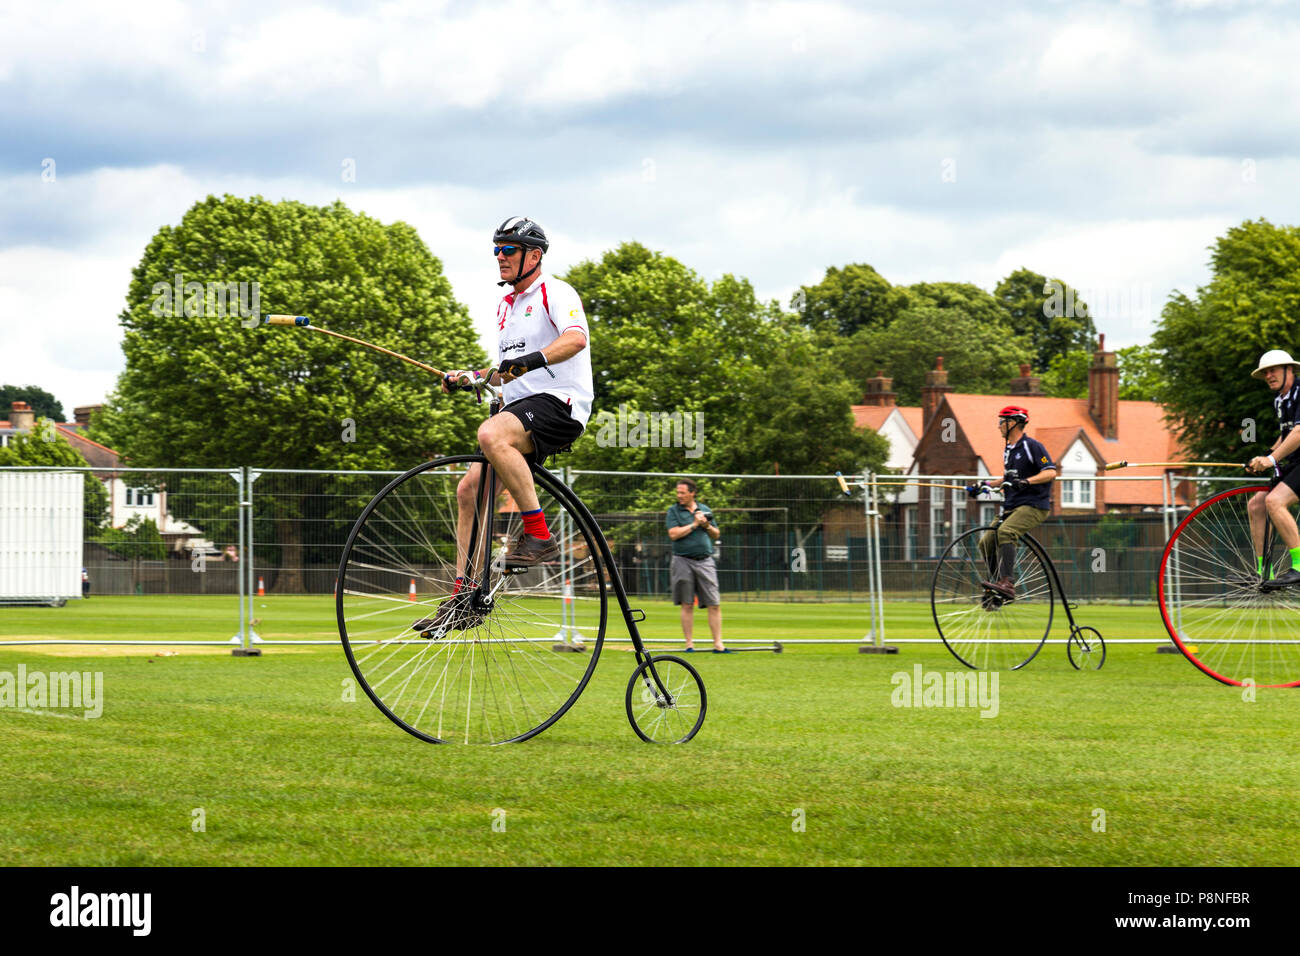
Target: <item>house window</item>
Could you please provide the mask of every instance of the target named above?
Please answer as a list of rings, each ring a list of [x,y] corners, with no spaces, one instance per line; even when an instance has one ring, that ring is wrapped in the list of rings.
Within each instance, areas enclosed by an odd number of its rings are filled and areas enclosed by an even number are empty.
[[[1061,502],[1063,508],[1090,508],[1094,506],[1094,481],[1085,479],[1062,481]]]
[[[904,511],[904,558],[909,561],[916,557],[917,543],[916,511],[915,506],[905,506]]]
[[[154,491],[145,489],[128,487],[126,489],[126,505],[129,507],[152,507],[154,502]]]
[[[996,520],[997,508],[997,504],[987,503],[983,503],[980,508],[981,515],[980,520],[982,525],[990,525]]]
[[[945,526],[946,508],[942,506],[934,506],[932,510],[931,520],[930,551],[932,556],[939,556],[946,546],[946,530]]]

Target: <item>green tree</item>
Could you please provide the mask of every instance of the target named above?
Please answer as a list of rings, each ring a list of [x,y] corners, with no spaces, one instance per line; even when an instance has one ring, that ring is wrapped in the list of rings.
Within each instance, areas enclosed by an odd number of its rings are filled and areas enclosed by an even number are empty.
[[[918,405],[926,372],[934,368],[936,356],[942,355],[954,390],[966,393],[1004,393],[1028,350],[1024,339],[1014,334],[1001,318],[996,322],[973,317],[964,309],[921,305],[908,308],[886,329],[862,331],[832,348],[830,364],[845,371],[860,390],[864,381],[883,367],[892,377],[899,405]]]
[[[1053,356],[1047,369],[1041,374],[1041,382],[1044,393],[1052,397],[1075,398],[1086,398],[1088,393],[1088,371],[1093,359],[1092,353],[1080,351],[1072,351]]]
[[[678,261],[634,243],[626,243],[595,262],[581,263],[564,276],[580,293],[593,326],[596,390],[594,413],[587,432],[565,464],[588,469],[668,472],[792,473],[879,467],[885,457],[883,440],[854,430],[850,408],[857,391],[842,371],[827,361],[797,317],[782,313],[775,303],[759,303],[748,280],[727,275],[710,284]],[[640,412],[698,414],[703,426],[701,454],[688,457],[683,447],[619,447],[618,423]],[[595,491],[598,485],[585,479],[584,496],[595,510],[626,512],[651,505],[658,511],[665,495],[662,479],[620,483],[606,494]],[[716,488],[711,503],[725,503],[726,489]]]
[[[1032,346],[1032,364],[1038,372],[1049,369],[1054,358],[1072,352],[1091,353],[1097,333],[1086,303],[1075,289],[1059,279],[1051,279],[1030,270],[1022,268],[1011,273],[998,284],[993,295],[1008,317],[1013,330],[1029,338]]]
[[[1124,400],[1149,401],[1162,401],[1164,385],[1164,372],[1160,354],[1157,349],[1147,345],[1135,345],[1117,350],[1116,355],[1120,375],[1119,388],[1119,399]]]
[[[14,401],[26,401],[37,417],[44,417],[59,423],[65,422],[63,407],[53,394],[36,386],[0,385],[0,416],[7,417]]]
[[[411,366],[331,337],[283,327],[246,328],[242,316],[222,309],[212,294],[175,296],[176,284],[197,283],[205,290],[229,283],[257,283],[260,311],[307,315],[321,325],[450,368],[486,364],[465,307],[456,301],[440,265],[409,224],[383,224],[338,202],[324,207],[226,196],[198,201],[177,224],[159,229],[133,272],[122,320],[126,368],[94,430],[133,464],[152,467],[228,467],[234,465],[309,469],[404,468],[434,455],[472,450],[480,412],[472,403],[439,395],[434,379]],[[301,523],[312,500],[308,477],[267,475],[259,480],[257,493],[276,503],[275,530],[288,590],[300,587]],[[291,482],[296,496],[275,498]]]
[[[137,562],[144,560],[164,561],[167,556],[165,543],[154,520],[136,514],[121,528],[104,528],[100,533],[98,541],[109,550],[126,560]]]
[[[84,468],[89,466],[85,458],[58,433],[50,419],[39,418],[31,432],[20,432],[12,436],[7,447],[0,447],[0,466],[67,466]],[[104,484],[91,473],[86,472],[83,484],[83,532],[86,538],[94,537],[107,517],[109,502],[108,492]]]
[[[1295,349],[1300,337],[1300,227],[1276,226],[1261,218],[1234,226],[1212,246],[1210,281],[1192,296],[1176,291],[1164,306],[1152,345],[1159,351],[1164,374],[1160,398],[1189,456],[1215,460],[1241,460],[1271,445],[1276,436],[1276,417],[1268,387],[1249,378],[1263,352],[1274,348]],[[1255,443],[1245,442],[1251,422],[1254,426]]]
[[[811,286],[801,286],[792,298],[791,309],[803,316],[804,324],[822,334],[850,335],[859,330],[887,326],[907,304],[907,295],[904,290],[893,286],[868,264],[858,263],[828,268],[821,282]]]
[[[984,290],[970,283],[944,282],[920,282],[905,287],[910,306],[914,308],[925,307],[941,310],[953,310],[980,324],[1005,328],[1007,324],[1006,317],[995,298]],[[1027,355],[1021,361],[1029,361]]]

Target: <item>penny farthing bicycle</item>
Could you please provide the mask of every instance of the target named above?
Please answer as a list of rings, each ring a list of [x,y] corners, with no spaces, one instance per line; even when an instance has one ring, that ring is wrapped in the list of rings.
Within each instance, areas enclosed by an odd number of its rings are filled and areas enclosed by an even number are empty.
[[[936,566],[931,587],[932,616],[942,640],[957,660],[975,670],[1019,670],[1035,659],[1051,632],[1057,598],[1068,622],[1067,659],[1076,670],[1100,670],[1106,658],[1105,642],[1097,628],[1078,625],[1072,614],[1077,606],[1068,600],[1055,565],[1036,539],[1024,534],[1016,553],[1013,571],[1015,598],[1009,599],[980,583],[995,579],[996,549],[981,550],[980,541],[995,530],[993,526],[981,526],[962,533],[948,545]]]
[[[636,665],[623,696],[627,717],[638,737],[651,743],[683,743],[695,737],[705,718],[708,697],[696,668],[679,657],[649,654],[636,628],[645,613],[632,607],[606,541],[590,511],[564,483],[540,465],[531,466],[534,483],[549,526],[561,547],[558,561],[516,572],[505,568],[505,546],[523,527],[520,517],[483,454],[469,454],[428,460],[391,481],[365,506],[347,538],[338,572],[335,600],[339,634],[352,671],[370,699],[387,718],[411,735],[430,743],[503,743],[527,740],[550,727],[572,707],[591,680],[603,647],[612,590],[635,649]],[[430,628],[439,606],[452,595],[457,573],[458,540],[465,540],[464,573],[475,582],[452,627]],[[374,345],[309,325],[305,317],[273,315],[266,322],[304,327],[385,352],[442,377],[441,371]],[[458,485],[471,468],[483,471],[476,491],[458,501]],[[487,385],[496,412],[501,390]]]
[[[1069,630],[1066,645],[1068,662],[1077,670],[1099,670],[1105,662],[1105,642],[1097,628],[1078,625],[1072,615],[1077,606],[1068,601],[1057,570],[1040,544],[1028,534],[1023,536],[1016,555],[1013,573],[1015,597],[1009,600],[981,583],[995,578],[996,550],[990,557],[980,550],[980,539],[995,528],[983,525],[962,533],[946,547],[935,569],[930,588],[932,616],[943,643],[960,663],[975,670],[1018,670],[1035,658],[1050,635],[1057,597],[1066,614]],[[850,487],[913,485],[938,489],[965,491],[964,486],[900,478],[873,479],[869,482],[849,482],[837,472],[841,492],[848,496]]]
[[[1265,515],[1262,530],[1262,551],[1256,552],[1246,505],[1255,494],[1269,491],[1269,485],[1254,485],[1220,492],[1195,507],[1177,526],[1165,546],[1160,567],[1157,592],[1164,625],[1178,649],[1202,672],[1225,684],[1282,687],[1300,686],[1300,588],[1274,586],[1271,580],[1290,567],[1289,552]],[[1257,574],[1256,553],[1263,554],[1265,575]]]

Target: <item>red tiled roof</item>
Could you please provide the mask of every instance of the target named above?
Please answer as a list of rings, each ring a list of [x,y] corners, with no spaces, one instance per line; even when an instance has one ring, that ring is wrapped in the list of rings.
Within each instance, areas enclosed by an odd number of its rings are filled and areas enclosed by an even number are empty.
[[[1105,440],[1089,414],[1087,399],[1024,397],[1016,399],[1030,412],[1027,434],[1043,443],[1052,457],[1058,461],[1081,431],[1104,461],[1165,459],[1175,461],[1181,453],[1175,437],[1165,423],[1163,409],[1154,402],[1118,401],[1117,440]],[[992,475],[1001,475],[1004,442],[996,427],[998,411],[1008,403],[1009,396],[948,393],[943,397],[950,411],[937,410],[935,420],[951,414],[978,456]],[[1105,505],[1159,505],[1164,502],[1160,482],[1115,481],[1098,483],[1098,494]],[[1128,468],[1118,473],[1126,477],[1161,477],[1169,468]]]
[[[877,431],[894,411],[898,411],[916,436],[921,436],[923,415],[921,407],[895,406],[877,406],[855,405],[851,407],[853,413],[856,427],[867,428]]]

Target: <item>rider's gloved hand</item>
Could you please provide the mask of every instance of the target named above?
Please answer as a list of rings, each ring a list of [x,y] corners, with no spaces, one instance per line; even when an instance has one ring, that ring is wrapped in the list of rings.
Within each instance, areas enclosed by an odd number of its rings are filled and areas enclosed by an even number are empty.
[[[478,390],[478,384],[483,378],[477,370],[457,370],[444,374],[442,381],[442,391],[449,393],[456,390],[461,390],[473,392]]]
[[[547,367],[548,363],[542,351],[538,350],[519,357],[515,359],[504,359],[501,363],[498,370],[504,376],[515,378],[519,377],[534,369]]]
[[[1017,478],[1002,482],[1002,487],[1004,491],[1022,491],[1031,488],[1030,482],[1026,479]]]
[[[965,490],[969,498],[974,499],[979,497],[980,495],[992,493],[994,489],[986,482],[979,482],[981,483],[966,485]]]

